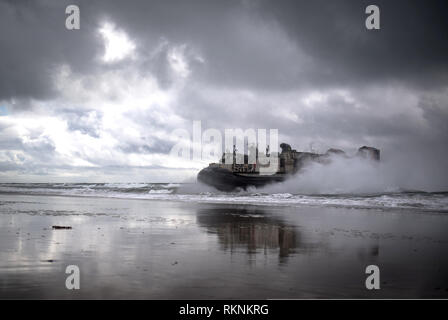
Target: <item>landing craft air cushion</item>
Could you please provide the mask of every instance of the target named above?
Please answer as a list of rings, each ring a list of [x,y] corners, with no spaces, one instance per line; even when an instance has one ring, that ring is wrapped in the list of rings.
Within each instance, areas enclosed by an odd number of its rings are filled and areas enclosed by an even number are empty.
[[[326,153],[321,154],[310,152],[299,152],[291,148],[290,144],[281,143],[281,153],[269,153],[269,147],[260,158],[257,147],[255,154],[254,161],[250,161],[249,155],[237,154],[235,147],[232,154],[224,153],[219,163],[211,163],[199,172],[197,177],[199,181],[222,191],[231,191],[239,188],[245,190],[249,187],[261,187],[272,183],[281,182],[292,176],[301,172],[307,164],[314,162],[325,164],[330,163],[332,156],[337,156],[349,158],[344,151],[337,149],[329,149]],[[376,161],[380,161],[380,150],[372,147],[363,146],[359,148],[356,157]],[[271,166],[275,163],[274,170],[269,171],[265,168]],[[262,160],[263,158],[268,160],[269,164],[265,164]],[[244,161],[237,161],[238,158]]]

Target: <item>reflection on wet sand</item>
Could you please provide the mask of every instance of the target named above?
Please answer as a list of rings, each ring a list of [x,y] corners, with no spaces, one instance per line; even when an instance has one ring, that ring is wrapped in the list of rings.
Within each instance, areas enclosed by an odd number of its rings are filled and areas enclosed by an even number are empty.
[[[248,209],[239,207],[233,208],[202,208],[197,210],[197,219],[198,225],[207,229],[207,232],[216,234],[218,238],[221,250],[234,252],[244,247],[249,255],[262,252],[266,255],[273,250],[278,250],[278,255],[281,262],[285,262],[285,260],[290,254],[295,252],[295,249],[301,245],[301,237],[299,232],[295,226],[289,225],[282,220],[278,218],[270,216],[266,210],[260,209]]]
[[[448,262],[445,254],[448,242],[446,235],[448,220],[445,216],[418,215],[418,230],[415,222],[417,218],[401,212],[388,213],[336,208],[290,207],[274,207],[228,204],[195,204],[136,200],[59,197],[16,196],[17,201],[11,203],[9,195],[8,203],[0,206],[0,298],[38,298],[43,299],[110,298],[195,299],[343,298],[348,297],[369,298],[446,297],[448,290],[446,273]],[[365,288],[365,267],[371,264],[381,266],[381,292],[371,292]],[[65,288],[65,268],[69,265],[78,265],[81,271],[81,291],[70,291]],[[53,225],[72,226],[71,230],[52,230]]]

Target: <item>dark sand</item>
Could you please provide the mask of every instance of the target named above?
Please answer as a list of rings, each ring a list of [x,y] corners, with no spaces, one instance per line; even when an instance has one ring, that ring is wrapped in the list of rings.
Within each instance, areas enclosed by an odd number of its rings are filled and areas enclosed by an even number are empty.
[[[386,211],[321,207],[274,207],[224,204],[198,204],[181,202],[48,196],[0,195],[0,298],[61,298],[65,299],[80,298],[218,299],[339,298],[448,298],[448,215],[414,211]],[[381,268],[381,289],[370,291],[365,288],[365,267],[371,263]],[[81,290],[67,290],[65,286],[65,267],[72,264],[78,265],[81,273]],[[52,230],[53,225],[71,226],[73,230]]]

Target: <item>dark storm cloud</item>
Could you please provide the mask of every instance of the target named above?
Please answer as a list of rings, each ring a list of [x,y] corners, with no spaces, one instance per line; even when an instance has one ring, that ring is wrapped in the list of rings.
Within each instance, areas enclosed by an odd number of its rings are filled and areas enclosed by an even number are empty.
[[[372,82],[388,80],[408,81],[415,85],[434,86],[447,81],[448,23],[446,16],[448,5],[445,1],[434,0],[429,3],[420,1],[363,1],[338,0],[334,1],[257,0],[251,1],[217,1],[191,0],[187,1],[108,1],[97,3],[98,16],[114,21],[132,34],[139,38],[144,47],[151,46],[161,36],[178,43],[187,43],[200,49],[208,63],[208,68],[199,74],[205,80],[227,86],[260,87],[266,89],[289,89],[300,86],[327,85],[364,85]],[[379,5],[381,12],[381,31],[370,31],[365,28],[365,8],[371,4]],[[157,63],[163,82],[164,76],[163,63]],[[286,31],[285,39],[281,31]]]
[[[333,1],[296,1],[292,0],[272,1],[261,1],[266,18],[275,17],[293,40],[309,54],[321,63],[312,78],[323,82],[348,83],[354,84],[359,81],[364,84],[373,81],[394,80],[414,82],[421,85],[438,85],[447,82],[448,58],[448,20],[446,16],[448,9],[448,2],[441,0],[426,1],[408,0],[347,1],[343,0]],[[369,31],[363,26],[366,18],[365,8],[373,3],[380,8],[381,30]]]
[[[228,87],[268,88],[285,89],[307,82],[305,73],[313,64],[309,57],[302,57],[299,50],[283,34],[274,18],[263,20],[256,1],[252,4],[247,1],[211,1],[201,0],[179,1],[142,1],[136,0],[129,2],[106,1],[101,3],[103,19],[114,21],[138,39],[143,50],[153,47],[161,37],[176,44],[185,44],[198,50],[206,61],[206,68],[200,62],[193,65],[196,80]],[[166,83],[166,70],[163,57],[152,66],[160,77],[162,84]]]
[[[57,66],[64,63],[71,67],[72,71],[81,73],[98,72],[103,66],[96,66],[94,59],[104,50],[98,39],[97,28],[101,22],[111,21],[130,34],[137,43],[142,58],[140,72],[154,72],[163,88],[169,86],[171,82],[166,59],[166,49],[156,56],[152,61],[148,61],[149,52],[157,46],[160,40],[165,38],[172,43],[185,44],[198,49],[206,59],[208,67],[203,69],[200,62],[191,61],[197,77],[206,82],[212,81],[218,84],[229,86],[265,87],[274,86],[278,88],[291,86],[291,79],[298,81],[299,70],[291,60],[296,58],[295,48],[284,48],[287,44],[275,31],[271,34],[265,35],[275,23],[266,24],[258,18],[257,8],[246,4],[242,1],[211,1],[201,0],[179,1],[84,1],[66,1],[0,2],[1,40],[2,59],[0,63],[1,73],[0,98],[19,97],[45,98],[54,93],[51,76]],[[65,30],[65,6],[72,3],[78,4],[81,10],[81,29],[77,32]],[[274,49],[282,46],[282,50]]]
[[[92,31],[94,26],[89,21],[89,15],[85,13],[83,30],[78,32],[70,32],[65,29],[65,8],[71,1],[0,1],[0,50],[1,54],[0,65],[0,99],[28,97],[39,98],[47,98],[55,94],[53,86],[52,76],[56,67],[61,64],[66,63],[73,67],[73,71],[81,73],[91,69],[93,65],[93,59],[101,47],[95,38],[96,34]]]
[[[163,38],[176,43],[185,43],[198,49],[207,61],[207,69],[197,65],[195,78],[227,86],[272,89],[291,89],[299,86],[332,85],[355,85],[386,80],[411,81],[420,85],[437,85],[447,81],[448,32],[447,2],[434,0],[429,3],[418,1],[374,1],[381,8],[381,31],[369,31],[364,27],[365,9],[372,2],[364,1],[265,1],[211,1],[201,0],[179,1],[135,1],[44,1],[0,2],[0,49],[2,53],[0,65],[0,98],[28,96],[40,98],[54,94],[51,77],[55,67],[63,63],[69,64],[73,71],[81,73],[98,71],[94,61],[102,49],[96,30],[101,21],[111,20],[134,37],[143,56]],[[170,80],[166,64],[166,51],[149,63],[143,64],[141,69],[155,73],[163,87],[169,86]],[[77,3],[81,9],[82,29],[75,32],[65,30],[65,5]],[[283,40],[281,31],[285,31],[287,35]]]

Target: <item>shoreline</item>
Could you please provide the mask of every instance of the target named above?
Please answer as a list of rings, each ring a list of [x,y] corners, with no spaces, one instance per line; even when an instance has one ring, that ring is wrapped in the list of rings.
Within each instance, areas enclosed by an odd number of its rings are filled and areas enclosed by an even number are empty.
[[[191,203],[196,204],[207,203],[221,205],[229,204],[242,205],[247,205],[271,207],[289,207],[293,208],[310,207],[312,208],[319,207],[347,209],[362,210],[373,210],[387,212],[392,211],[407,212],[410,214],[428,214],[443,215],[448,213],[448,209],[425,208],[413,207],[397,207],[391,206],[387,207],[356,205],[352,204],[348,205],[340,204],[329,204],[317,203],[313,204],[307,203],[291,203],[276,201],[278,202],[262,202],[238,200],[233,200],[229,201],[208,199],[180,199],[176,197],[170,198],[154,198],[136,197],[112,196],[98,195],[56,194],[34,193],[10,192],[0,191],[0,196],[5,195],[26,196],[49,197],[87,198],[131,200],[153,201],[168,202]],[[324,197],[329,195],[302,195],[309,197]],[[335,194],[330,196],[333,197],[346,196],[342,195]],[[238,199],[238,193],[234,199]],[[251,194],[241,196],[251,196]],[[182,194],[186,196],[191,194]],[[230,195],[225,193],[222,195]]]

